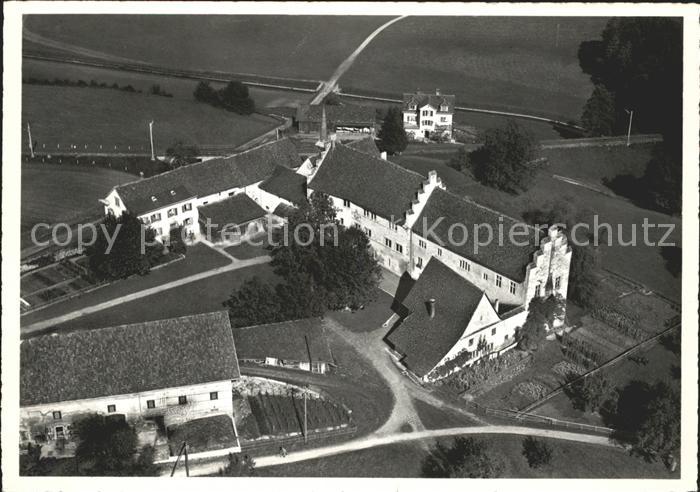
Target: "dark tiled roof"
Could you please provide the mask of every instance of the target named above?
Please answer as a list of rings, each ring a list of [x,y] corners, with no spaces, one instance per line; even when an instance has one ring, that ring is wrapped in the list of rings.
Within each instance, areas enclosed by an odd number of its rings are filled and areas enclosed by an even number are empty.
[[[309,185],[311,189],[348,200],[359,206],[369,210],[386,219],[393,217],[396,223],[401,223],[404,219],[404,214],[410,207],[425,179],[422,175],[408,170],[392,162],[373,157],[340,144],[337,144],[329,151]]]
[[[126,394],[238,378],[239,374],[233,337],[227,312],[214,312],[177,318],[34,338],[23,341],[20,346],[20,402],[22,406]]]
[[[427,224],[426,230],[442,218],[441,222],[432,230],[433,234],[428,239],[436,243],[435,236],[443,242],[445,248],[461,256],[486,267],[493,271],[518,282],[525,281],[526,267],[533,259],[533,254],[538,248],[536,233],[533,228],[527,227],[528,235],[517,235],[524,230],[522,224],[514,229],[514,241],[527,244],[517,245],[509,239],[509,231],[513,225],[520,222],[485,207],[464,199],[447,191],[435,188],[413,228],[414,232],[420,235],[424,234],[424,224]],[[457,223],[466,225],[468,233],[466,243],[462,236],[462,228],[454,228],[452,237],[455,241],[449,241],[449,227]],[[475,225],[484,225],[478,232],[484,235],[479,238],[480,243],[477,250],[475,246]],[[486,244],[488,238],[487,225],[493,233],[493,240]],[[503,242],[499,245],[499,226],[503,231]]]
[[[381,152],[377,146],[374,138],[370,136],[367,137],[351,141],[346,144],[349,147],[353,149],[370,155],[376,157],[381,157]]]
[[[238,356],[240,360],[249,359],[260,360],[269,357],[292,361],[332,362],[332,358],[324,331],[324,322],[317,318],[311,318],[298,320],[239,328],[233,330]]]
[[[329,128],[334,126],[357,125],[374,125],[376,120],[376,112],[375,108],[371,106],[349,105],[326,105],[326,117]],[[322,122],[322,105],[303,105],[298,108],[297,115],[297,121],[304,122]]]
[[[455,105],[455,95],[442,95],[418,93],[405,93],[403,96],[403,109],[407,111],[411,103],[416,104],[417,109],[427,104],[429,104],[434,107],[440,112],[453,112]],[[439,107],[444,104],[448,106],[447,111],[440,111]]]
[[[200,217],[200,221],[205,222],[207,218],[211,220],[211,224],[219,225],[212,230],[220,230],[223,226],[228,224],[241,225],[251,221],[265,216],[266,212],[257,203],[244,193],[240,193],[229,198],[203,206],[198,207]]]
[[[270,175],[277,165],[296,169],[301,163],[296,148],[287,138],[268,143],[230,157],[210,160],[185,166],[145,179],[115,187],[129,211],[139,215],[163,206],[151,201],[150,197],[162,193],[166,193],[178,186],[185,186],[191,194],[202,197],[237,187],[243,187],[261,181]]]
[[[483,295],[482,291],[438,260],[432,257],[402,304],[409,314],[386,338],[397,351],[405,356],[403,363],[420,378],[432,370],[457,342],[466,328]],[[429,315],[427,301],[432,298],[436,299],[435,316],[431,319]]]
[[[277,166],[271,176],[261,183],[259,187],[263,190],[275,195],[295,204],[299,204],[305,201],[307,197],[306,192],[306,177],[282,166]]]
[[[156,191],[153,187],[154,193],[150,196],[146,196],[136,195],[131,198],[128,207],[129,211],[137,215],[153,210],[158,209],[192,198],[196,196],[193,192],[189,191],[186,186],[178,184],[168,189],[163,189]]]

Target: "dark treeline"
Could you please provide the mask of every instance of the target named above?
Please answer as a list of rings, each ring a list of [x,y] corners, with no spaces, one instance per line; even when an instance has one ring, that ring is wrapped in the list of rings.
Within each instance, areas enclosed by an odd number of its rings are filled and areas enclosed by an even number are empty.
[[[193,94],[197,101],[206,103],[216,107],[221,107],[229,111],[244,115],[249,115],[255,112],[255,104],[253,100],[249,95],[248,87],[242,83],[237,81],[230,81],[224,88],[217,90],[212,87],[209,82],[201,81],[197,86]]]
[[[94,80],[87,82],[81,79],[77,80],[64,79],[56,78],[52,79],[44,78],[29,77],[23,79],[23,84],[73,87],[94,88],[120,90],[125,92],[138,93],[144,93],[144,91],[136,88],[129,84],[121,86],[116,83],[109,84],[105,82],[98,82]],[[164,91],[157,83],[149,88],[148,94],[156,95],[171,98],[174,94]]]

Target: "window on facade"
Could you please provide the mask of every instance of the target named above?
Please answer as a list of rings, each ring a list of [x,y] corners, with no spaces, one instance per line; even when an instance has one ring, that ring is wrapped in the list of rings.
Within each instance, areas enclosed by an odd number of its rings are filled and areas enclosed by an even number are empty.
[[[410,106],[409,104],[409,108],[410,110],[414,110],[416,109],[416,105],[415,104],[411,104]]]
[[[187,203],[182,206],[182,211],[185,212],[192,210],[192,205],[191,203]]]
[[[172,208],[167,211],[167,212],[168,217],[172,217],[176,215],[177,215],[177,208]]]
[[[423,110],[422,112],[422,116],[426,116],[428,115],[428,111],[427,110]]]
[[[396,231],[398,229],[398,225],[392,220],[389,225],[390,225],[390,229]]]
[[[496,275],[496,279],[495,280],[496,286],[500,288],[502,285],[502,279],[501,275]]]
[[[340,218],[339,221],[341,225],[344,225],[344,219],[342,218]]]
[[[363,227],[364,231],[369,238],[373,237],[372,236],[372,230],[366,227]]]
[[[210,400],[218,400],[218,392],[214,391],[215,392],[210,392]]]
[[[183,405],[187,404],[187,396],[183,395],[179,396],[178,397],[178,403],[179,405]]]
[[[155,400],[147,400],[147,408],[150,409],[154,409],[155,407]]]
[[[107,408],[108,413],[112,413],[116,412],[116,405],[112,404],[113,405],[108,405]]]
[[[115,204],[116,206],[120,206],[120,201],[119,197],[115,196],[114,199]]]
[[[151,215],[151,222],[160,221],[161,219],[161,215],[160,213],[156,213]]]
[[[61,412],[59,411],[53,411],[53,419],[56,420],[60,420],[62,417]]]
[[[509,338],[509,334],[505,334],[504,339],[504,340],[508,340]]]
[[[438,256],[442,256],[442,249],[440,248],[438,248],[437,251]]]
[[[536,287],[535,294],[537,297],[541,296],[541,287],[542,287],[540,283],[538,283]]]
[[[422,268],[423,264],[423,259],[420,257],[418,257],[417,259],[417,263],[416,265],[418,269]]]
[[[440,107],[440,111],[446,112],[447,110],[448,112],[448,107],[445,105],[441,105]]]
[[[511,294],[515,294],[516,292],[516,283],[512,281],[511,280],[509,290]]]
[[[555,278],[555,289],[558,290],[560,289],[561,285],[561,277],[559,276]]]
[[[431,126],[433,125],[433,121],[431,120],[424,120],[423,124],[427,126]]]
[[[459,267],[468,271],[470,270],[470,266],[469,263],[465,260],[460,260],[459,265],[461,266]]]
[[[364,210],[363,215],[364,213],[364,216],[373,220],[376,220],[376,214],[368,210]]]
[[[447,122],[447,118],[443,116],[444,117],[440,117],[440,122],[444,123]]]
[[[396,243],[395,246],[396,251],[400,253],[403,253],[403,246],[400,244]]]
[[[492,328],[491,333],[491,335],[495,335],[496,333],[496,328]]]
[[[483,278],[484,280],[488,280],[488,273],[484,272],[483,274]]]
[[[418,241],[419,247],[426,249],[427,248],[427,244],[424,240],[420,239]]]
[[[350,201],[348,200],[343,200],[343,203],[344,207],[349,208],[350,206]]]
[[[156,228],[156,231],[157,235],[161,236],[162,234],[162,228]]]
[[[191,225],[193,223],[193,219],[190,217],[186,218],[185,218],[183,222],[184,225]]]
[[[392,246],[392,240],[388,238],[385,238],[385,244],[386,246],[391,248]]]
[[[472,339],[469,339],[468,344],[470,346],[472,346],[474,341],[473,337]]]

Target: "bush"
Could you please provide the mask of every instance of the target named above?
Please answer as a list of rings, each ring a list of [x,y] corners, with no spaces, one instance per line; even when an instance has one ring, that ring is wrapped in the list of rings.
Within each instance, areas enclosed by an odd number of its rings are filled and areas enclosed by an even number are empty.
[[[522,446],[522,452],[531,468],[539,468],[550,464],[552,457],[552,449],[545,441],[536,439],[531,436],[527,436],[523,441]]]

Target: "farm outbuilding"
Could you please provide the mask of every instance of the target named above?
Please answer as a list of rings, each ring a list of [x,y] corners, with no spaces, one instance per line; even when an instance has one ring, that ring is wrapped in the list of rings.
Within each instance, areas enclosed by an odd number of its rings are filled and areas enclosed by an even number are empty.
[[[322,374],[326,373],[333,360],[325,335],[324,324],[323,320],[315,318],[297,320],[238,328],[233,330],[237,353],[240,361],[258,364],[303,370]]]

